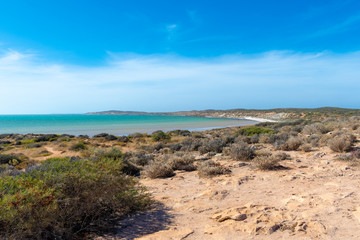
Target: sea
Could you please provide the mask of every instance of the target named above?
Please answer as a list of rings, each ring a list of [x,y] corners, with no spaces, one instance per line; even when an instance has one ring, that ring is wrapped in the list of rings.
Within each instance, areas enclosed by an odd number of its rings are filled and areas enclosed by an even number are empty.
[[[162,115],[95,115],[73,114],[66,114],[62,115],[0,115],[0,134],[9,133],[28,134],[26,133],[59,134],[86,135],[91,136],[101,133],[107,133],[119,136],[122,135],[128,135],[134,133],[151,133],[157,130],[167,131],[180,129],[193,131],[227,127],[232,126],[238,126],[256,123],[255,121],[243,119],[205,118],[205,117],[172,116]]]

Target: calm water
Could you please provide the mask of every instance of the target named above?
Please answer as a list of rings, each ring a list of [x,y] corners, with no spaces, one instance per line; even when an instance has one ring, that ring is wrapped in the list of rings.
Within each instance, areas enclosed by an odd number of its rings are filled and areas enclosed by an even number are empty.
[[[158,130],[162,130],[166,131],[178,129],[197,130],[249,124],[254,123],[253,121],[245,120],[224,119],[214,118],[185,117],[181,116],[131,116],[109,115],[0,115],[0,133],[19,133],[23,134],[30,133],[42,133],[71,134],[75,135],[86,134],[91,136],[100,133],[110,133],[116,135],[125,135],[137,132],[148,133]]]

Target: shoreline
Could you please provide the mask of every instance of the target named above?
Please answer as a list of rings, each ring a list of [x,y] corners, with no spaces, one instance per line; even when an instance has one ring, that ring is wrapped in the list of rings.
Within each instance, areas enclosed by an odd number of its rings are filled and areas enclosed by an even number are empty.
[[[126,125],[122,126],[121,122],[112,126],[105,123],[100,126],[94,125],[85,127],[78,124],[58,128],[57,123],[51,123],[45,128],[41,126],[39,128],[30,125],[24,130],[25,121],[19,129],[4,128],[0,134],[17,134],[21,135],[42,134],[54,134],[61,135],[65,134],[77,136],[82,135],[87,135],[91,137],[98,134],[105,133],[117,136],[128,136],[135,133],[144,133],[149,134],[159,130],[166,132],[177,130],[200,131],[204,131],[214,129],[221,129],[231,127],[237,127],[256,124],[260,122],[270,121],[269,120],[260,118],[250,117],[247,116],[238,118],[221,116],[173,116],[175,117],[180,117],[204,119],[225,120],[222,122],[215,123],[203,122],[186,123],[186,121],[182,123],[176,122],[172,123],[170,122],[162,123],[160,122],[156,124],[145,122],[137,126],[134,122],[134,126]],[[60,119],[60,121],[66,121],[66,119]],[[53,114],[48,116],[54,116]],[[171,117],[170,115],[165,117]]]

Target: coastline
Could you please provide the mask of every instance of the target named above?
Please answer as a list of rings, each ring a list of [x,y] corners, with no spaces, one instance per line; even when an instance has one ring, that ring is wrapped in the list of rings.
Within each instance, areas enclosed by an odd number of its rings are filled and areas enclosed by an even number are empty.
[[[266,121],[266,119],[254,118],[233,118],[222,116],[191,116],[167,115],[161,116],[147,115],[139,115],[139,119],[135,116],[119,116],[109,115],[105,116],[83,115],[41,115],[17,116],[3,116],[3,119],[0,118],[0,134],[59,134],[84,135],[93,136],[102,133],[106,133],[118,136],[125,136],[136,133],[145,133],[150,134],[155,131],[160,130],[166,132],[176,130],[201,131],[248,125],[252,125],[261,122]]]

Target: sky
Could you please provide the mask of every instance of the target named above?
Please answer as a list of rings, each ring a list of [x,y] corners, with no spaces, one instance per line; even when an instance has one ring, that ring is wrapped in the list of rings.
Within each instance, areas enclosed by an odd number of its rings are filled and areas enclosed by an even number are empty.
[[[251,0],[177,0],[121,0],[76,0],[13,0],[0,2],[0,114],[80,113],[109,110],[140,111],[169,111],[236,108],[259,109],[290,107],[300,107],[309,108],[326,106],[360,108],[360,0],[293,0]]]

